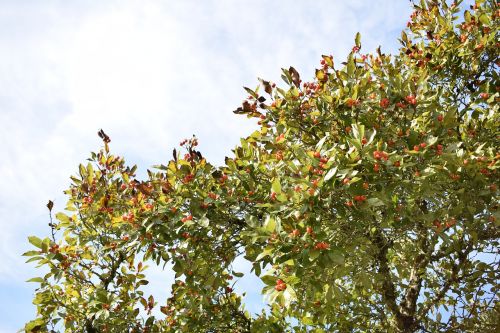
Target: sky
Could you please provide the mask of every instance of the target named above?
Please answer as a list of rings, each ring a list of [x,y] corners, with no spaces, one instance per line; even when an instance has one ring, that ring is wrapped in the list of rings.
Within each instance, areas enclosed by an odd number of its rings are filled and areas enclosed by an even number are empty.
[[[323,54],[333,54],[336,64],[341,63],[353,45],[356,31],[362,34],[362,52],[373,52],[380,44],[384,53],[397,51],[397,40],[411,13],[410,2],[405,0],[320,0],[310,1],[288,0],[171,0],[72,1],[0,0],[0,183],[0,333],[15,332],[36,315],[31,302],[36,285],[24,281],[38,275],[34,265],[26,264],[20,254],[31,249],[26,239],[29,235],[48,236],[48,212],[45,206],[49,199],[55,202],[55,212],[65,207],[64,191],[69,184],[69,176],[77,172],[77,166],[102,145],[96,133],[101,127],[111,138],[111,149],[131,164],[138,164],[140,174],[153,165],[168,161],[172,150],[184,138],[196,134],[200,141],[200,149],[210,162],[219,166],[244,136],[256,129],[255,121],[231,113],[246,96],[243,86],[256,87],[259,77],[280,83],[281,68],[295,67],[306,80],[312,78]],[[153,268],[147,292],[154,294],[157,300],[166,299],[173,274]],[[254,295],[246,297],[247,308],[253,313],[263,306],[258,278],[245,276],[236,288]],[[248,264],[241,260],[236,264],[241,271],[248,271]]]

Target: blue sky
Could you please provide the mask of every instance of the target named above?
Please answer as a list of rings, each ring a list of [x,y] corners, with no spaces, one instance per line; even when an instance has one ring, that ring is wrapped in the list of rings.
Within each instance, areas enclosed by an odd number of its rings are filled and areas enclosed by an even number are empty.
[[[280,68],[294,66],[305,79],[312,78],[322,54],[332,54],[339,64],[352,46],[355,32],[362,33],[363,52],[370,52],[380,45],[385,53],[398,49],[397,39],[411,12],[410,3],[405,0],[318,0],[312,1],[270,0],[96,1],[34,1],[0,0],[0,122],[3,126],[0,132],[0,222],[1,226],[0,241],[0,333],[14,332],[36,313],[31,301],[35,285],[23,282],[38,274],[33,266],[25,264],[21,254],[29,249],[27,235],[48,235],[46,202],[50,199],[55,200],[55,210],[63,209],[65,201],[62,192],[68,184],[69,177],[92,150],[98,149],[101,143],[95,132],[102,127],[111,138],[113,151],[135,164],[144,172],[147,167],[166,161],[180,140],[195,134],[199,137],[202,151],[211,162],[219,165],[241,137],[251,133],[257,124],[232,113],[246,95],[241,86],[255,87],[259,77],[280,83]],[[152,269],[149,291],[166,298],[171,279],[170,273]],[[246,277],[240,283],[239,290],[260,291],[260,286],[255,278]],[[262,303],[261,296],[247,297],[248,309],[256,311]],[[240,270],[247,270],[247,264],[239,262]]]

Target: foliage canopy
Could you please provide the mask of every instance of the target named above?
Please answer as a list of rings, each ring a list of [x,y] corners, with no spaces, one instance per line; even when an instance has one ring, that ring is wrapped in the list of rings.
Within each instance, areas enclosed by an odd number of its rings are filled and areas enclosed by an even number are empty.
[[[52,236],[42,239],[32,235],[28,241],[37,248],[24,254],[47,274],[29,280],[39,284],[34,299],[38,316],[24,327],[27,332],[45,332],[59,329],[69,332],[494,332],[499,326],[498,282],[500,278],[498,254],[499,227],[498,170],[500,164],[499,143],[499,5],[494,1],[477,1],[474,7],[464,10],[459,4],[428,0],[416,5],[407,29],[402,33],[400,53],[392,57],[378,50],[373,54],[360,54],[361,44],[359,33],[344,65],[336,67],[331,56],[324,56],[312,82],[303,82],[294,67],[283,70],[284,89],[262,79],[257,90],[245,88],[250,95],[235,112],[259,120],[259,129],[244,139],[220,168],[209,164],[198,150],[196,138],[181,142],[185,154],[174,151],[172,160],[148,170],[148,179],[136,180],[135,169],[110,152],[108,135],[98,132],[105,145],[71,178],[66,211],[57,213],[51,224]],[[243,256],[253,264],[253,272],[262,279],[269,308],[260,314],[249,315],[232,285],[242,276],[232,268],[236,257]],[[176,279],[169,300],[159,300],[142,292],[140,287],[148,283],[146,263],[164,265],[171,262]],[[152,308],[159,308],[161,316],[151,314]]]

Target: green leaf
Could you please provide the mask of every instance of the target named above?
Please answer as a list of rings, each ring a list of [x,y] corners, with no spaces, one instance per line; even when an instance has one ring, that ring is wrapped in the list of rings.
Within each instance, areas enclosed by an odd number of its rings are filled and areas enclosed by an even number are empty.
[[[343,255],[340,252],[336,251],[330,251],[329,253],[328,251],[328,255],[333,262],[338,265],[344,265],[345,261],[345,259]]]
[[[323,81],[325,78],[325,74],[323,70],[317,69],[316,70],[316,75],[315,75],[318,80],[319,81]]]
[[[55,216],[57,220],[58,220],[64,224],[64,226],[67,226],[70,222],[70,217],[65,214],[61,212],[58,212]]]
[[[25,332],[29,333],[36,332],[43,332],[43,328],[46,327],[46,323],[44,319],[42,318],[38,318],[36,319],[31,321],[26,324],[24,330],[25,328]]]
[[[322,55],[322,57],[325,61],[326,63],[329,67],[333,67],[334,63],[333,65],[333,61],[332,57],[326,55]]]
[[[155,316],[150,316],[146,321],[145,326],[147,327],[153,324],[155,320]]]
[[[289,307],[291,303],[297,300],[297,296],[295,291],[291,286],[287,286],[287,287],[283,293],[285,307]]]
[[[350,138],[346,138],[346,139],[352,147],[354,147],[359,151],[361,151],[362,150],[361,141],[362,140]]]
[[[40,256],[34,256],[36,257],[32,257],[25,262],[26,263],[28,263],[44,259],[44,257]]]
[[[276,220],[272,217],[268,215],[264,223],[264,228],[267,232],[271,233],[275,231],[276,227]]]
[[[255,271],[255,275],[258,277],[260,277],[261,273],[261,267],[259,263],[254,263],[252,266],[252,270]]]
[[[465,10],[464,12],[464,16],[465,22],[469,23],[471,21],[472,17],[472,16],[469,10]]]
[[[333,167],[335,168],[330,169],[326,174],[324,178],[325,181],[328,181],[329,180],[336,175],[337,171],[337,167]]]
[[[86,170],[84,166],[82,165],[84,164],[80,164],[79,167],[79,172],[82,179],[85,179],[86,174]]]
[[[484,14],[481,14],[479,17],[479,21],[484,25],[490,25],[490,23],[491,23],[489,18],[488,15]]]
[[[28,251],[22,254],[22,256],[33,256],[38,255],[41,253],[38,251],[34,250],[32,251]]]
[[[42,283],[46,281],[43,278],[39,277],[36,277],[32,278],[26,281],[27,282],[31,282]]]
[[[149,283],[149,281],[147,280],[139,280],[136,284],[137,287],[144,285],[148,285]]]
[[[317,250],[314,249],[309,251],[309,260],[312,261],[313,261],[319,257],[320,253],[320,252],[321,251]]]
[[[47,252],[50,246],[51,241],[50,240],[49,238],[46,238],[42,240],[41,248],[43,252]]]
[[[233,270],[232,275],[234,275],[236,277],[240,278],[244,276],[244,274],[240,272],[234,272]]]
[[[280,182],[278,178],[275,178],[272,183],[272,191],[278,194],[280,194],[282,190]]]
[[[363,137],[364,139],[365,131],[365,126],[361,124],[353,123],[352,126],[353,137],[359,140],[361,140]]]
[[[269,256],[272,254],[272,249],[268,248],[265,248],[267,249],[263,249],[265,250],[263,251],[256,257],[255,261],[257,262],[264,258],[264,257]]]
[[[28,237],[29,243],[30,243],[35,246],[41,249],[42,249],[42,240],[39,238],[35,236],[30,236]]]
[[[245,87],[243,87],[247,93],[248,93],[253,97],[256,99],[258,98],[258,94],[257,96],[256,92],[249,88]]]
[[[401,39],[404,44],[407,44],[408,41],[408,37],[405,31],[402,31],[401,35]]]
[[[378,198],[370,198],[366,201],[369,206],[377,207],[381,206],[383,206],[386,204],[383,201]]]
[[[361,36],[359,32],[357,32],[356,35],[355,40],[355,44],[357,47],[361,47]]]
[[[369,138],[366,144],[367,145],[371,144],[373,141],[377,133],[377,132],[375,129],[371,131]]]
[[[453,127],[456,122],[456,119],[457,113],[456,109],[450,108],[450,110],[448,110],[444,117],[443,123],[445,127],[450,128],[448,127]]]
[[[347,72],[348,76],[352,76],[354,74],[355,68],[355,64],[354,59],[352,55],[353,54],[349,55],[347,65]]]
[[[199,219],[199,224],[204,227],[206,228],[209,227],[209,222],[210,222],[208,218],[205,216],[203,216],[203,217]]]
[[[301,319],[302,324],[306,325],[310,325],[314,324],[314,321],[312,317],[308,316],[303,316]]]
[[[288,200],[287,196],[283,193],[281,193],[277,196],[277,200],[280,202],[287,202]]]
[[[286,69],[282,68],[282,72],[283,74],[281,76],[285,83],[288,83],[286,84],[291,85],[292,81],[292,78],[289,71]]]
[[[316,145],[316,151],[321,151],[322,148],[326,140],[329,136],[328,134],[326,135],[321,139],[320,139]]]
[[[277,278],[275,276],[269,275],[264,275],[260,277],[263,283],[270,286],[274,286],[276,284]]]

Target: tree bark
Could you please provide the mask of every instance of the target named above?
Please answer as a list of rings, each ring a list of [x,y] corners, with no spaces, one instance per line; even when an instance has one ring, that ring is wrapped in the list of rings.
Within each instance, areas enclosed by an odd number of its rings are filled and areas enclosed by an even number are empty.
[[[386,238],[381,231],[377,231],[375,235],[372,238],[372,243],[376,246],[378,251],[376,257],[378,265],[378,273],[383,276],[383,281],[381,289],[381,294],[385,304],[394,317],[395,328],[398,332],[405,333],[413,332],[412,328],[414,323],[414,316],[409,316],[401,312],[396,300],[397,300],[396,289],[391,277],[389,263],[387,257],[388,250],[390,245]]]

